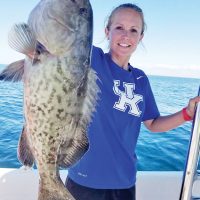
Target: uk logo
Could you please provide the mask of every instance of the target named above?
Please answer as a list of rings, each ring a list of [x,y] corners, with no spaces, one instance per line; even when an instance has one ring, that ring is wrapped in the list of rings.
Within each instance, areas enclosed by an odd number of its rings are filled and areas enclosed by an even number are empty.
[[[139,117],[141,114],[142,113],[138,106],[139,102],[143,101],[143,96],[138,94],[134,93],[135,88],[135,84],[133,83],[129,83],[123,82],[124,91],[123,91],[119,89],[120,84],[120,80],[114,80],[114,84],[113,89],[114,93],[119,96],[119,100],[116,102],[115,103],[113,107],[116,109],[121,111],[124,112],[128,109],[129,109],[128,113],[132,115],[137,116]]]

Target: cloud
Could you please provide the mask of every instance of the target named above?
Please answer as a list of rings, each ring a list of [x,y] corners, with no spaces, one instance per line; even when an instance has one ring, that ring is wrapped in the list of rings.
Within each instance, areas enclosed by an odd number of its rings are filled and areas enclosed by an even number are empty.
[[[152,75],[170,76],[177,77],[181,77],[196,78],[200,79],[200,65],[181,66],[175,65],[158,64],[154,65],[141,66],[141,64],[139,68],[140,68],[146,72],[147,74]]]

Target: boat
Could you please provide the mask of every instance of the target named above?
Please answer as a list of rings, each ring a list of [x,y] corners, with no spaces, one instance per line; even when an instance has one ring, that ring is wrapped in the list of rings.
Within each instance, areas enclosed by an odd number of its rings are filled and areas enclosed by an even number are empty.
[[[185,167],[182,183],[180,196],[179,200],[185,200],[196,199],[200,199],[200,196],[195,196],[192,194],[193,188],[193,183],[200,178],[200,175],[198,171],[198,167],[200,154],[200,103],[197,103],[195,113],[192,125],[192,129],[191,133],[190,140],[187,157]],[[200,96],[200,85],[199,87],[198,96]]]
[[[136,197],[137,200],[178,200],[180,193],[183,174],[183,171],[139,171],[137,174]],[[36,169],[28,168],[23,168],[16,169],[18,168],[0,168],[0,200],[37,200],[38,188],[39,178],[38,173]],[[199,196],[200,190],[199,191],[200,185],[200,181],[196,180],[193,186],[193,196]],[[61,178],[64,182],[66,178],[67,174],[67,170],[60,170]]]

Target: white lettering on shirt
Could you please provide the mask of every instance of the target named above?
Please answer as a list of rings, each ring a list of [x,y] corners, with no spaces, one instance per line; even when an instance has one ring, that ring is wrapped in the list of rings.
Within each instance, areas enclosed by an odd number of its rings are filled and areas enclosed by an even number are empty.
[[[135,88],[135,84],[133,83],[129,83],[123,82],[123,86],[125,91],[120,90],[119,88],[120,84],[120,80],[114,80],[114,84],[113,89],[114,93],[119,96],[119,101],[115,103],[113,107],[118,110],[125,112],[129,106],[129,110],[128,113],[132,115],[137,116],[139,117],[142,112],[140,110],[138,106],[138,103],[142,101],[143,101],[143,96],[138,94],[134,93]]]

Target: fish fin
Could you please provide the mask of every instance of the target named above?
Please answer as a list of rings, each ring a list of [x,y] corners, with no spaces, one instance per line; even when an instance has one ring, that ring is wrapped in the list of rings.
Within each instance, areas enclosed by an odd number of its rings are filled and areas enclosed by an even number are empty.
[[[77,128],[75,135],[75,137],[60,146],[60,151],[58,157],[58,163],[60,167],[67,168],[73,165],[79,160],[80,160],[83,155],[85,154],[89,147],[88,139],[86,135],[86,131],[83,131]]]
[[[24,61],[26,60],[22,59],[24,60],[20,60],[10,64],[0,73],[0,80],[16,82],[19,81],[21,81],[24,73]]]
[[[18,147],[18,152],[17,150],[18,155],[18,158],[21,163],[25,166],[27,166],[32,167],[34,163],[34,159],[31,149],[28,139],[27,135],[27,131],[25,127],[24,126],[19,140]]]
[[[87,86],[86,97],[84,101],[83,108],[83,116],[81,120],[82,120],[82,125],[85,126],[89,125],[92,119],[92,117],[96,109],[97,102],[99,97],[98,95],[100,92],[100,90],[96,82],[98,79],[98,77],[95,71],[91,68],[90,68],[88,73]]]
[[[45,181],[44,183],[43,178],[44,174],[42,175],[40,175],[39,186],[38,200],[75,200],[68,190],[64,185],[61,179],[59,178],[53,178],[55,179],[49,177],[49,181],[47,182]],[[47,177],[49,176],[48,174]]]
[[[34,54],[36,47],[37,41],[35,36],[33,32],[29,26],[25,23],[21,23],[19,24],[15,24],[11,29],[8,35],[8,43],[12,49],[13,48],[15,50],[28,56],[30,55],[34,55]]]

